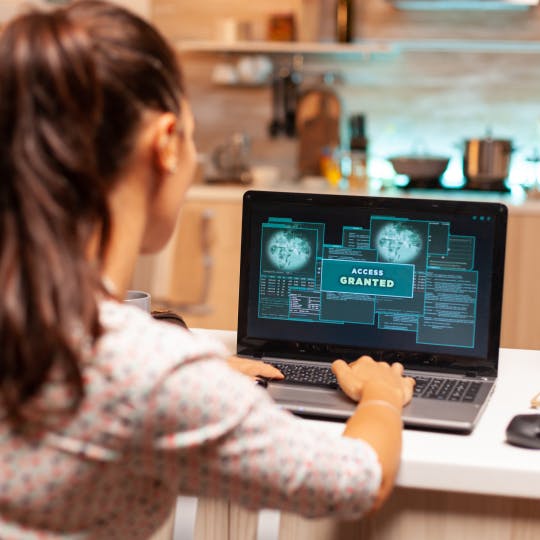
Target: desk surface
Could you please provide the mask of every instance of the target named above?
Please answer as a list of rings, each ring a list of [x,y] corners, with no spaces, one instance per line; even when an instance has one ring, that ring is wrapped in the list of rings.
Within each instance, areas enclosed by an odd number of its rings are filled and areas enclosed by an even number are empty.
[[[505,442],[505,429],[513,415],[534,412],[529,406],[532,396],[540,390],[540,351],[509,349],[501,349],[498,382],[486,409],[472,433],[468,435],[440,433],[407,429],[404,431],[402,461],[397,483],[400,487],[519,497],[540,498],[540,450],[531,450],[512,446]],[[234,353],[236,336],[235,331],[195,330],[199,332],[210,334],[225,344],[230,351]],[[306,420],[314,423],[321,429],[339,434],[343,429],[343,423]]]

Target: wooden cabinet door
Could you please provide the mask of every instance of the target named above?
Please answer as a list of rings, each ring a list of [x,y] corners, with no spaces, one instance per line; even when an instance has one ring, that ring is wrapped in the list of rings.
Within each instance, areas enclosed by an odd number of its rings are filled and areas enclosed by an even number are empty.
[[[537,209],[531,212],[512,212],[511,208],[509,213],[504,284],[501,338],[501,347],[531,349],[540,349],[540,321],[537,314],[540,304],[540,281],[537,276],[540,265],[540,248],[539,244],[540,222],[540,213]]]

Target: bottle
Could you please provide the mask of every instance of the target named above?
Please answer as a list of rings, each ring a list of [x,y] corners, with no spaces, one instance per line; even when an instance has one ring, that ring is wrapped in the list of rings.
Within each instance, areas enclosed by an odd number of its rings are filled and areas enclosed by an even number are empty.
[[[368,141],[365,130],[365,116],[362,114],[355,114],[349,118],[350,140],[349,146],[350,150],[350,158],[349,189],[366,189],[368,184],[367,161]]]
[[[351,43],[354,39],[354,13],[353,4],[354,0],[336,0],[336,38],[338,42],[345,43]]]

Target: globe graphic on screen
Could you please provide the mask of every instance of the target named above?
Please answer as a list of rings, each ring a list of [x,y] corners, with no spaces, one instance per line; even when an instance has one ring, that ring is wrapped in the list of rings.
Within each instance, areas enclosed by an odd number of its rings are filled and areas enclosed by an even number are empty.
[[[385,261],[395,263],[407,263],[413,261],[420,253],[422,249],[422,238],[418,231],[406,224],[407,223],[390,223],[382,227],[378,233],[376,239],[376,249]]]
[[[310,260],[311,254],[311,246],[304,236],[293,231],[278,231],[270,237],[267,247],[267,255],[274,266],[280,270],[287,271],[296,271],[302,268]]]

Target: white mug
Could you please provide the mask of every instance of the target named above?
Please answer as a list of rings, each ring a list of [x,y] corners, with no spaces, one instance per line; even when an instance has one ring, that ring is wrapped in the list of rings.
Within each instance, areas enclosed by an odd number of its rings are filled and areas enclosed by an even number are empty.
[[[149,313],[151,312],[151,296],[148,292],[139,290],[128,290],[124,299],[124,302],[138,307]]]

